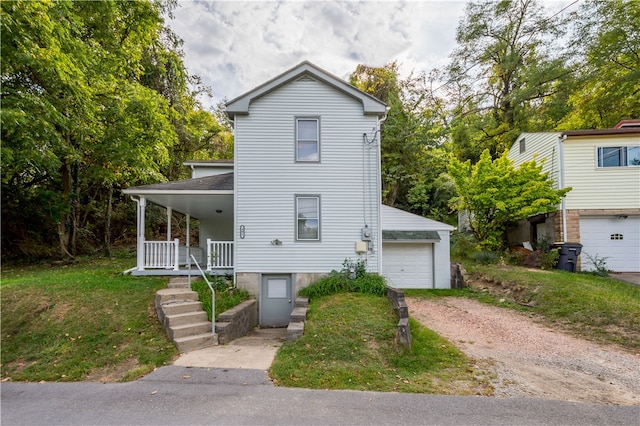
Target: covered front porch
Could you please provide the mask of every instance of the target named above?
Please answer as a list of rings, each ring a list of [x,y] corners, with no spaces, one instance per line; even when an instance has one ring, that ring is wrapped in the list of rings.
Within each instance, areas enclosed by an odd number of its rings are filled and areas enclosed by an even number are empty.
[[[189,275],[193,273],[199,273],[192,257],[198,262],[200,268],[211,274],[232,274],[234,270],[233,211],[233,172],[213,176],[209,176],[181,181],[135,187],[124,190],[137,204],[137,249],[136,266],[127,271],[134,275]],[[147,239],[146,218],[146,210],[149,203],[164,207],[167,213],[166,240],[155,240]],[[172,218],[175,211],[186,216],[186,237],[183,242],[172,234]],[[200,220],[199,231],[199,240],[197,245],[192,244],[189,237],[191,233],[190,224],[192,218]]]

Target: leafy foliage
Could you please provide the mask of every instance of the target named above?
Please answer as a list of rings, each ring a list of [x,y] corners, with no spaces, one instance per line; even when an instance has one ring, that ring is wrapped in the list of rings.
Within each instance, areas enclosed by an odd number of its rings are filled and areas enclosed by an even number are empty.
[[[302,296],[312,298],[324,296],[339,293],[352,292],[382,296],[386,295],[386,285],[385,280],[382,276],[375,274],[366,272],[364,261],[353,261],[350,259],[346,259],[343,263],[343,268],[340,272],[333,270],[330,275],[319,279],[310,285],[301,289],[298,293]]]
[[[237,305],[246,300],[250,299],[250,294],[246,291],[233,286],[233,284],[228,277],[222,276],[216,276],[208,278],[215,292],[215,318],[217,319],[218,315]],[[194,280],[191,285],[192,290],[198,293],[199,300],[202,304],[203,309],[207,314],[209,321],[212,321],[212,299],[211,290],[204,280]]]
[[[535,127],[537,111],[566,86],[562,82],[570,75],[565,68],[563,57],[554,49],[554,41],[563,34],[563,22],[555,15],[549,16],[543,7],[534,0],[512,1],[511,0],[470,2],[467,6],[466,15],[458,27],[456,37],[458,46],[451,55],[451,61],[447,69],[451,88],[448,94],[453,101],[452,110],[454,117],[451,123],[452,148],[459,158],[477,161],[484,150],[488,149],[492,156],[496,157],[511,145],[520,132],[527,131],[548,131],[549,127]]]
[[[186,72],[178,48],[180,41],[163,26],[162,14],[173,7],[168,3],[150,1],[122,2],[18,1],[1,2],[2,96],[2,175],[3,255],[69,257],[102,246],[108,251],[112,238],[111,219],[120,202],[129,202],[118,190],[124,187],[156,182],[178,177],[174,163],[202,151],[215,158],[216,153],[229,153],[230,133],[215,122],[212,114],[202,110],[188,87],[198,82]]]
[[[470,161],[462,162],[452,156],[449,166],[449,172],[456,186],[458,196],[453,200],[459,210],[469,212],[469,225],[481,248],[490,251],[499,252],[506,248],[506,235],[507,227],[522,219],[535,214],[555,210],[560,200],[571,188],[556,190],[546,173],[542,173],[542,165],[538,166],[535,161],[522,163],[517,170],[508,158],[506,150],[497,160],[492,160],[490,152],[485,150],[476,164],[472,166]]]

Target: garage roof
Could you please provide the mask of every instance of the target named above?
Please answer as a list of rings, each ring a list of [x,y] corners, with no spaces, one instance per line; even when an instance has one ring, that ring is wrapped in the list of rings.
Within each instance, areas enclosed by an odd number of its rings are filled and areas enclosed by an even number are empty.
[[[390,206],[381,205],[381,225],[384,240],[385,231],[451,231],[455,229],[453,226],[437,221],[407,212]]]
[[[402,231],[382,230],[382,237],[383,241],[415,241],[432,242],[436,242],[440,241],[440,237],[437,231]]]

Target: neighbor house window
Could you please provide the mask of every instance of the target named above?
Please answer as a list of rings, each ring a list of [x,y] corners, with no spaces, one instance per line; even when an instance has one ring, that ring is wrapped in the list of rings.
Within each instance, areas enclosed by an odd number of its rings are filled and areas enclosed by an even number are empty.
[[[599,168],[610,167],[621,167],[640,166],[640,146],[620,146],[616,147],[597,147],[597,163]]]
[[[320,196],[305,196],[296,196],[296,240],[301,241],[320,241]]]
[[[296,118],[296,161],[303,162],[320,162],[320,143],[319,118]]]
[[[519,141],[519,151],[520,153],[524,153],[526,151],[525,138],[524,138]]]

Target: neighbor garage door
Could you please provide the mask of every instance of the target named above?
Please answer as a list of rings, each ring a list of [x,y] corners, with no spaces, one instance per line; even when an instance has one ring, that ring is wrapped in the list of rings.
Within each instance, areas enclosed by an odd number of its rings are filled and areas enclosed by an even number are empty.
[[[582,249],[581,264],[583,270],[593,270],[593,265],[585,254],[601,257],[607,257],[606,262],[607,269],[618,272],[640,272],[640,216],[630,216],[625,219],[616,217],[581,217],[580,222],[580,230]]]
[[[382,243],[382,275],[386,277],[389,285],[398,288],[433,288],[433,243]]]

